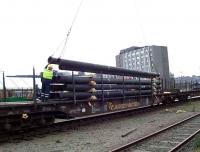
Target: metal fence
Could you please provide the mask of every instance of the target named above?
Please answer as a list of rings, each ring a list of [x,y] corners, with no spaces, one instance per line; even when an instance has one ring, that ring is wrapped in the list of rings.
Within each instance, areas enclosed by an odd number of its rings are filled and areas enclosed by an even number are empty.
[[[23,100],[32,100],[33,96],[33,89],[25,89],[21,88],[23,89],[7,89],[5,95],[4,94],[4,90],[2,90],[4,89],[0,90],[0,102],[4,101],[8,101]]]
[[[178,89],[182,91],[188,91],[193,90],[200,89],[200,85],[198,81],[183,81],[179,80],[181,81],[176,81],[173,79],[167,81],[166,79],[162,79],[161,81],[162,89],[163,91],[168,90],[174,89]]]

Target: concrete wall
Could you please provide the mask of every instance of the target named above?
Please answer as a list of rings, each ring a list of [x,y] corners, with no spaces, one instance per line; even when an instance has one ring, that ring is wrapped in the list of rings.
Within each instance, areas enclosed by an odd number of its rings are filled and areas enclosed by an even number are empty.
[[[152,46],[152,60],[155,72],[160,73],[161,75],[161,77],[168,79],[169,79],[169,67],[168,54],[167,47],[159,46]]]

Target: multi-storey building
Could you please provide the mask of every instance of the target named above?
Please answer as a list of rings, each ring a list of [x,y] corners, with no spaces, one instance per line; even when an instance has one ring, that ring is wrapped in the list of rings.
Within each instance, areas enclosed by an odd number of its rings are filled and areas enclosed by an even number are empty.
[[[166,79],[166,81],[169,80],[169,69],[168,54],[167,47],[163,46],[157,46],[154,45],[150,46],[138,47],[134,46],[126,49],[121,50],[119,55],[116,56],[116,66],[119,67],[136,70],[148,72],[153,72],[160,73],[161,78]]]

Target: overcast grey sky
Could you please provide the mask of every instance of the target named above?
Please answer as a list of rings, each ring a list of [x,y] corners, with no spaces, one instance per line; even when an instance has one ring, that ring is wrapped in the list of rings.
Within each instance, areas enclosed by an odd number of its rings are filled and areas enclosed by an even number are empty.
[[[170,64],[170,71],[176,75],[200,75],[200,70],[199,53],[200,47],[199,43],[200,29],[200,0],[84,0],[72,30],[66,49],[65,54],[63,58],[101,64],[115,66],[115,56],[122,49],[133,46],[156,45],[163,45],[168,47],[169,60]],[[81,0],[0,0],[0,49],[1,53],[0,60],[0,70],[6,71],[6,74],[30,74],[34,65],[38,74],[42,70],[47,62],[47,58],[56,50],[55,57],[60,56],[61,49],[68,30],[71,25],[73,18]]]

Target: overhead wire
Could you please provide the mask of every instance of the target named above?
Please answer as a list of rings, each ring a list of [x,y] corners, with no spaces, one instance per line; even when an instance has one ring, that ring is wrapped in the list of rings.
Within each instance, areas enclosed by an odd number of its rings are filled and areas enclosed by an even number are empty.
[[[60,58],[59,56],[60,59],[63,55],[64,57],[64,55],[66,48],[67,43],[71,32],[76,19],[77,19],[77,17],[83,2],[83,0],[81,0],[79,5],[77,9],[74,17],[72,21],[72,23],[67,33],[63,48],[60,54]]]
[[[136,15],[138,18],[138,22],[137,22],[141,31],[143,42],[144,40],[145,46],[147,42],[147,40],[146,35],[145,35],[143,26],[140,15],[139,9],[137,7],[137,1],[136,3],[137,0],[132,1],[134,2],[134,4]]]
[[[55,54],[59,49],[63,43],[65,39],[63,39],[59,44],[58,46],[54,51],[51,56],[53,57]]]

